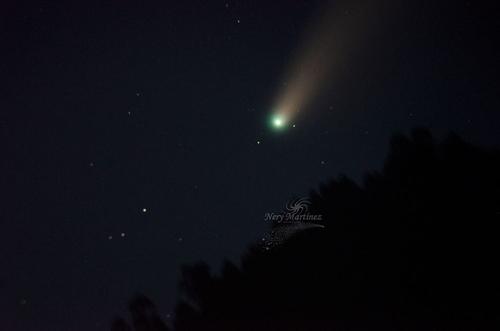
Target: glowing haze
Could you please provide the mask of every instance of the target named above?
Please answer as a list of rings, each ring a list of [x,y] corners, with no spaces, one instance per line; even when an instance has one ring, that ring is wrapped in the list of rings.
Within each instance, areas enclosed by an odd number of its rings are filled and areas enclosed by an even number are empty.
[[[356,5],[341,5],[337,4],[323,9],[324,14],[319,15],[319,20],[307,31],[299,48],[288,69],[282,89],[280,90],[274,103],[271,124],[276,128],[282,128],[291,122],[301,110],[308,106],[313,99],[321,92],[330,76],[334,73],[334,69],[345,62],[346,53],[355,45],[354,40],[360,36],[361,25],[365,25],[362,18],[367,9],[360,0]]]

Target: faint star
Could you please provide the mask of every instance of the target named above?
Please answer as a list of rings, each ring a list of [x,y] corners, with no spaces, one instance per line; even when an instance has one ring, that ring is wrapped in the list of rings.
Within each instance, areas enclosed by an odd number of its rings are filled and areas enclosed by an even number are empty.
[[[110,234],[108,237],[108,240],[112,240],[113,238],[112,234],[111,236]]]
[[[322,160],[321,163],[321,165],[325,165],[326,163],[327,162]]]
[[[240,19],[237,19],[236,21],[239,25],[241,23]]]
[[[126,235],[123,231],[120,235],[123,239]]]
[[[259,141],[257,141],[257,144],[260,145],[262,143]]]
[[[90,167],[94,167],[94,163],[92,162],[90,162],[89,165]]]
[[[178,239],[178,242],[182,242],[183,240],[182,236],[181,238],[180,236]]]

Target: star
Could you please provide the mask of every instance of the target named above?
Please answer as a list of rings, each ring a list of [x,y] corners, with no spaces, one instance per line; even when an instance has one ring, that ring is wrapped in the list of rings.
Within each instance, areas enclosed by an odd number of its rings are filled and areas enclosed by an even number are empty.
[[[142,210],[143,213],[146,213],[147,211],[146,207],[145,209],[144,207]]]

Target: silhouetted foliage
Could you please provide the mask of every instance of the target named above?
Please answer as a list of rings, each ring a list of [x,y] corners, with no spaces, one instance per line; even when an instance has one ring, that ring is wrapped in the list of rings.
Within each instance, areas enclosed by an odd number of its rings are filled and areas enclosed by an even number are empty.
[[[212,276],[207,265],[201,264],[183,269],[181,287],[186,297],[177,304],[174,325],[175,331],[216,330],[481,330],[498,329],[498,313],[493,304],[498,298],[498,242],[496,226],[500,219],[500,153],[470,146],[455,135],[437,144],[427,130],[415,130],[410,137],[399,135],[392,139],[389,155],[381,172],[367,174],[361,186],[344,177],[330,182],[311,194],[310,213],[323,215],[325,228],[315,228],[299,232],[282,244],[268,251],[255,246],[242,258],[240,267],[226,261],[220,276]],[[136,325],[136,330],[164,330],[160,329],[139,329]]]
[[[169,330],[160,317],[154,304],[146,297],[142,295],[137,295],[131,302],[129,306],[129,310],[131,314],[133,329],[135,331],[167,331]],[[112,325],[112,331],[132,331],[132,329],[124,319],[116,319]]]

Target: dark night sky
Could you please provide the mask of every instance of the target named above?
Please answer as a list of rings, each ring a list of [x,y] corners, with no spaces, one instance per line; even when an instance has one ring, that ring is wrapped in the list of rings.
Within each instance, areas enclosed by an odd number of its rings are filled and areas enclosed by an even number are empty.
[[[500,142],[499,88],[498,9],[493,1],[384,1],[374,6],[370,24],[378,28],[366,30],[362,45],[345,50],[348,57],[330,78],[327,88],[296,122],[297,127],[278,133],[270,131],[266,123],[273,101],[306,27],[313,21],[322,1],[192,1],[101,1],[97,2],[5,1],[0,8],[0,134],[1,138],[0,189],[0,321],[2,330],[106,330],[113,316],[121,312],[132,295],[141,291],[157,302],[165,315],[174,307],[179,265],[205,259],[216,268],[225,257],[236,260],[248,244],[259,239],[266,227],[263,213],[279,210],[290,197],[305,195],[321,183],[343,172],[357,179],[366,170],[381,168],[391,134],[425,126],[439,136],[453,130],[471,142],[497,147]]]

